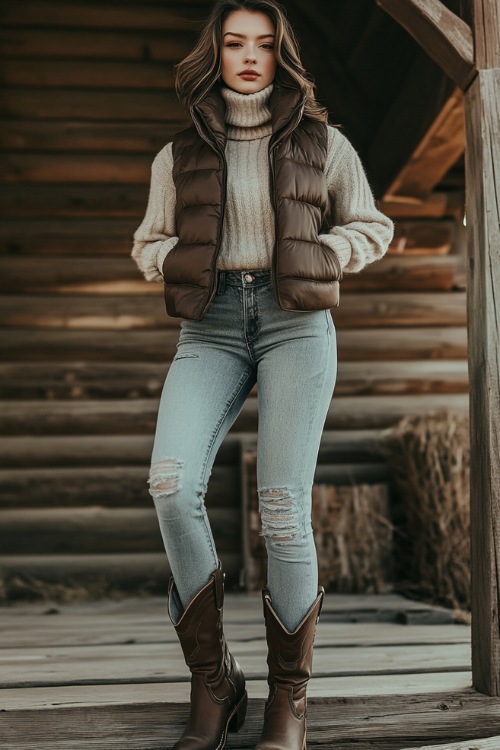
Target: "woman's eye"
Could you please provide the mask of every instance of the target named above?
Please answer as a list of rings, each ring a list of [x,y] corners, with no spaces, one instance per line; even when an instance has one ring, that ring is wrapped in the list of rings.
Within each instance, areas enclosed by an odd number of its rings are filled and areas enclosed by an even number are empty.
[[[236,42],[231,42],[233,43],[228,43],[227,46],[230,47],[236,46],[240,44]]]

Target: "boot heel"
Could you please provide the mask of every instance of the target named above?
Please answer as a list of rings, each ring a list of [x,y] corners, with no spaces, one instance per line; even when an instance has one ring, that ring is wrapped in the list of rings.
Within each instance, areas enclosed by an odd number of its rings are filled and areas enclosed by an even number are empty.
[[[236,708],[234,713],[231,718],[228,725],[228,732],[237,733],[242,726],[245,720],[247,708],[248,698],[246,690],[243,696]]]

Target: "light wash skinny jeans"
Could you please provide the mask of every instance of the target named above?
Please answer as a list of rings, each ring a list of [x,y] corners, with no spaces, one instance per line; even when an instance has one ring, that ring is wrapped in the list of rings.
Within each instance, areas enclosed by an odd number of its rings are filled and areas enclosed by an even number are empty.
[[[288,631],[295,629],[317,596],[318,580],[317,557],[311,523],[312,488],[321,436],[336,380],[337,364],[335,327],[329,310],[294,312],[281,310],[275,298],[269,270],[220,272],[217,293],[202,321],[183,320],[175,355],[164,384],[159,407],[149,482],[167,556],[182,604],[185,608],[218,566],[218,556],[205,507],[204,498],[216,453],[256,382],[258,386],[257,482],[262,528],[268,555],[268,584],[274,607]]]

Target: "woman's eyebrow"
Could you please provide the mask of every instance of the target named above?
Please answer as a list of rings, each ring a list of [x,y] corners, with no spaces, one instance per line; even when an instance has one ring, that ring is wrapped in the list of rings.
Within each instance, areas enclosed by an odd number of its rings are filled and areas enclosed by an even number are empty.
[[[246,38],[246,35],[228,31],[224,35],[224,37],[229,34],[238,37],[242,38]],[[265,34],[255,37],[258,39],[270,37],[270,38],[274,38],[274,34]]]

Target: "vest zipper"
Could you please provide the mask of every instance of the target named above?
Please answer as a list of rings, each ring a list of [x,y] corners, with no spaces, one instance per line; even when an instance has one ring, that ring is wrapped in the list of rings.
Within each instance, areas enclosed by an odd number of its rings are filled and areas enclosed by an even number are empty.
[[[291,118],[292,125],[284,129],[269,148],[269,159],[271,183],[271,197],[273,205],[275,217],[275,239],[272,253],[271,272],[271,279],[277,301],[281,308],[284,309],[281,304],[281,300],[279,294],[277,279],[277,264],[278,224],[278,215],[275,190],[275,180],[274,157],[273,152],[276,146],[290,133],[294,130],[301,121],[304,109],[304,102],[296,110],[300,115],[295,119]]]
[[[217,260],[220,254],[223,224],[225,212],[225,208],[227,193],[227,163],[224,151],[220,146],[218,141],[212,142],[205,134],[200,126],[198,121],[194,119],[194,122],[199,134],[213,150],[220,154],[223,163],[222,180],[221,218],[218,227],[216,246],[212,268],[212,284],[207,302],[202,311],[200,320],[204,316],[213,300],[218,284]]]
[[[202,316],[204,316],[214,297],[218,284],[218,279],[217,260],[220,254],[223,226],[225,211],[227,188],[227,163],[225,155],[221,149],[217,147],[217,150],[221,156],[223,164],[222,179],[221,217],[219,222],[217,235],[216,246],[212,268],[212,287],[209,293],[209,297],[205,306],[202,312]]]

